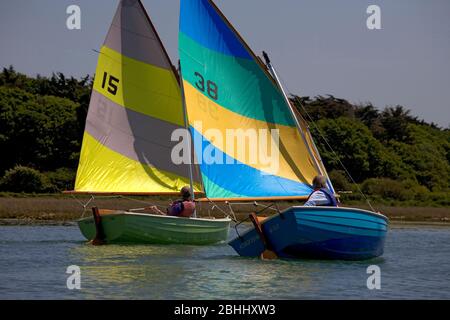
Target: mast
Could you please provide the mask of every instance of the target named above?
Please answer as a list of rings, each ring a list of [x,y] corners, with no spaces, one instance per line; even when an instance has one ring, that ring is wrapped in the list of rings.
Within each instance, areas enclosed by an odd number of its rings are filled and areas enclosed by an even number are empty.
[[[189,158],[190,162],[189,163],[189,171],[190,187],[192,195],[192,199],[194,202],[195,198],[195,193],[193,187],[193,172],[192,165],[193,159],[192,148],[191,133],[190,135],[189,125],[186,107],[185,100],[184,91],[184,87],[182,77],[182,73],[180,59],[178,62],[178,66],[180,78],[180,85],[182,100],[182,106],[184,118],[186,132],[188,133],[188,140]],[[194,210],[194,217],[197,217],[196,210]]]
[[[296,116],[292,106],[286,93],[280,81],[275,69],[271,63],[270,59],[267,53],[263,51],[263,55],[270,73],[281,91],[285,100],[286,104],[288,105],[289,109],[297,127],[299,133],[304,141],[307,147],[308,143],[305,137],[299,122]],[[308,152],[314,161],[315,166],[319,173],[327,178],[328,182],[329,178],[326,172],[323,172],[321,165],[318,163],[317,159],[311,151],[309,147],[307,148]],[[316,153],[320,156],[318,152],[313,139],[311,139],[314,148]]]
[[[306,127],[307,131],[307,132],[310,137],[311,142],[315,152],[317,155],[321,165],[321,168],[325,168],[322,158],[319,152],[315,143],[314,139],[313,139],[308,126]],[[327,171],[325,171],[325,175],[327,179],[327,182],[332,192],[335,193],[335,191],[330,178],[329,177]]]

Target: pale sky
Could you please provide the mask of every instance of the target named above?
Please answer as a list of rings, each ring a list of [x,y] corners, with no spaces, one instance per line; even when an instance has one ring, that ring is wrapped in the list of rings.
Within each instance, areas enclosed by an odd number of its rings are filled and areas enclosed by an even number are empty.
[[[331,94],[355,103],[369,101],[379,108],[389,105],[402,104],[420,118],[447,128],[450,124],[450,0],[369,0],[216,0],[217,4],[257,54],[264,50],[270,54],[272,61],[288,90],[293,93],[310,96]],[[12,65],[19,71],[31,75],[49,75],[54,71],[78,77],[94,73],[98,54],[92,50],[98,50],[103,42],[117,5],[117,0],[0,0],[0,67]],[[179,0],[142,0],[175,65],[178,58],[177,45]],[[82,13],[81,30],[67,30],[66,25],[66,7],[72,4],[79,5]],[[372,4],[380,6],[382,30],[368,30],[366,26],[367,7]]]

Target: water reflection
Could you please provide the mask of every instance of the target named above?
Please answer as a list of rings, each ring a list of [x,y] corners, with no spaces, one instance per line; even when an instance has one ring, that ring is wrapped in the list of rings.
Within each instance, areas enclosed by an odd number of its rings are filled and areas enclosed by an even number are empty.
[[[85,298],[111,297],[118,298],[149,299],[230,299],[243,298],[250,299],[281,298],[288,299],[309,298],[319,295],[331,283],[335,284],[334,290],[324,295],[332,298],[349,292],[347,269],[351,268],[359,271],[355,275],[360,278],[359,285],[349,290],[360,290],[365,285],[366,269],[369,264],[383,265],[385,258],[377,258],[370,261],[354,262],[346,261],[296,260],[276,260],[260,261],[259,259],[239,257],[227,243],[213,246],[151,245],[111,245],[96,247],[86,244],[76,246],[71,249],[71,254],[82,268],[84,289],[83,293]],[[103,291],[99,288],[111,288],[107,291]],[[233,229],[230,238],[235,236]]]
[[[103,292],[102,295],[119,297],[162,299],[170,298],[175,299],[233,299],[239,296],[238,292],[244,292],[247,298],[260,299],[266,297],[277,297],[297,298],[300,291],[312,294],[321,286],[321,282],[327,281],[327,274],[331,276],[336,265],[322,261],[275,260],[262,262],[256,259],[238,257],[226,244],[216,246],[200,247],[185,246],[129,245],[112,245],[101,247],[82,245],[72,249],[75,260],[79,260],[82,267],[84,290],[88,297],[98,297],[99,293],[96,288],[107,287],[113,289],[111,293]]]
[[[105,292],[100,295],[130,298],[143,298],[160,299],[164,298],[166,293],[157,288],[164,282],[169,288],[178,283],[186,272],[183,260],[184,255],[191,255],[194,248],[186,246],[131,245],[111,245],[96,247],[86,244],[72,249],[75,260],[79,261],[83,276],[84,291],[89,293],[87,297],[99,297],[99,292],[95,289],[105,287],[112,288],[112,292]],[[152,295],[147,295],[150,290]]]
[[[441,244],[448,242],[450,229],[409,228],[392,229],[388,237],[384,256],[373,260],[354,262],[349,261],[287,260],[262,261],[237,256],[231,247],[225,244],[213,246],[147,245],[111,245],[96,247],[84,243],[77,227],[0,227],[0,298],[33,299],[229,299],[345,299],[402,298],[406,299],[431,298],[450,298],[450,287],[446,280],[449,276],[447,247]],[[66,286],[66,267],[72,264],[80,266],[82,287],[80,291],[68,290]],[[367,276],[366,269],[371,263],[381,267],[382,290],[368,290],[366,286]]]

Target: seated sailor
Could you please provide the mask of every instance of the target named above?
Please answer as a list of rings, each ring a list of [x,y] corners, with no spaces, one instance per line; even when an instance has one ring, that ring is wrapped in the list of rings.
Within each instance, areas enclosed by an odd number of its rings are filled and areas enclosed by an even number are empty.
[[[327,181],[326,177],[319,175],[314,178],[312,183],[314,191],[310,194],[304,206],[331,206],[338,207],[338,202],[334,195],[327,187]]]
[[[192,199],[190,187],[184,186],[180,191],[181,195],[181,199],[175,201],[166,209],[166,213],[160,210],[155,206],[149,207],[154,213],[171,216],[186,217],[190,217],[194,214],[195,210],[195,203]]]

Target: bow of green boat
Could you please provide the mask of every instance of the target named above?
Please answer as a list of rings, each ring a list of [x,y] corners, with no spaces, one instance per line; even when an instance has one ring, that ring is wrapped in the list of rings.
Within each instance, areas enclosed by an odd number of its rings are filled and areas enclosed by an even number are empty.
[[[128,212],[124,211],[118,211],[102,215],[102,226],[106,243],[141,243],[164,244],[180,244],[203,245],[212,244],[222,242],[227,240],[231,219],[227,218],[216,219],[214,218],[187,218]],[[96,227],[93,217],[88,217],[78,220],[79,227],[84,237],[89,240],[93,240],[96,235]]]

